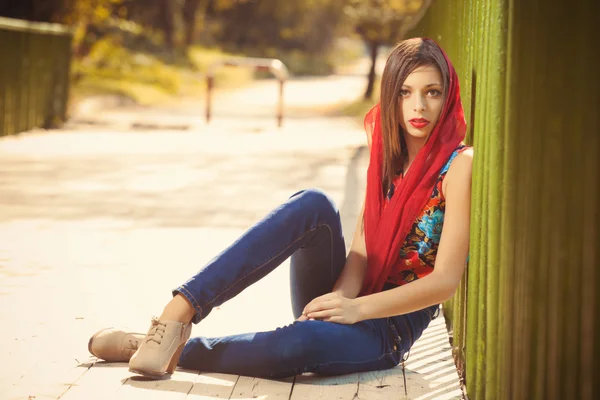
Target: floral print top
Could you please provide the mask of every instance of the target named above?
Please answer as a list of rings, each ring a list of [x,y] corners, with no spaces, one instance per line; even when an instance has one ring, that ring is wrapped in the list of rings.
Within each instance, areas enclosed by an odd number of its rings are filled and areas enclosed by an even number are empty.
[[[402,285],[423,277],[433,271],[442,230],[445,212],[445,200],[442,190],[442,184],[451,163],[457,155],[469,147],[461,144],[452,154],[448,161],[442,169],[432,192],[431,196],[422,213],[416,220],[408,235],[406,240],[401,248],[398,260],[386,282],[396,285]],[[394,184],[393,182],[386,196],[387,200],[391,199],[394,193]]]

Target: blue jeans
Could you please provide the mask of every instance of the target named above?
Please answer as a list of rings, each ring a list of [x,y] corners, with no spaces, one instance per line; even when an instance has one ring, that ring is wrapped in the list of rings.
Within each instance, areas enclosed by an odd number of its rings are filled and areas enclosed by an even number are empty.
[[[319,190],[311,189],[297,193],[255,225],[184,284],[173,291],[174,295],[181,292],[197,310],[192,322],[198,323],[217,307],[269,273],[291,256],[291,298],[294,317],[300,316],[305,305],[313,299],[331,291],[345,263],[346,253],[339,212],[329,197]],[[207,372],[218,372],[260,377],[281,378],[309,372],[327,375],[334,375],[391,368],[397,365],[434,316],[438,305],[420,311],[395,317],[367,320],[351,325],[346,325],[320,321],[293,322],[289,325],[272,331],[213,338],[197,337],[188,341],[179,361],[179,366]]]

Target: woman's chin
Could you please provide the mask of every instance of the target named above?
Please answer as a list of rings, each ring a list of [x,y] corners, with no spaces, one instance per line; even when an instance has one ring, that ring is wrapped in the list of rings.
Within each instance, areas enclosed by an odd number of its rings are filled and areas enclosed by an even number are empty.
[[[412,129],[408,129],[408,136],[415,139],[423,139],[427,138],[429,134],[429,130],[422,130],[414,128]]]

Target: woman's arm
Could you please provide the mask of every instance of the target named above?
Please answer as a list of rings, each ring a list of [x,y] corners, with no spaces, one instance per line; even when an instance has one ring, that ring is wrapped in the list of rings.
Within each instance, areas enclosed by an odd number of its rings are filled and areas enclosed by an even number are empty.
[[[445,220],[434,269],[429,275],[410,283],[394,289],[362,297],[349,299],[337,296],[333,293],[313,300],[305,309],[305,313],[308,318],[320,319],[333,322],[351,324],[362,320],[387,317],[413,312],[449,299],[454,293],[463,275],[468,253],[469,237],[471,186],[471,175],[473,152],[469,149],[458,155],[453,162],[445,179],[446,187],[444,192],[446,201]]]
[[[363,203],[360,214],[357,220],[356,226],[349,253],[346,260],[344,267],[334,286],[333,292],[341,295],[346,298],[353,299],[357,297],[361,290],[366,273],[367,265],[367,256],[364,229],[364,222],[365,200]],[[372,139],[372,126],[365,125],[365,131],[367,140],[369,155],[371,151]]]
[[[367,262],[363,220],[364,212],[364,201],[363,206],[357,221],[356,227],[349,254],[348,254],[345,265],[332,291],[341,295],[347,298],[353,299],[357,297],[362,287],[366,272]]]
[[[409,284],[387,291],[356,299],[357,311],[360,320],[393,316],[416,311],[448,300],[455,292],[463,275],[468,254],[470,221],[471,177],[473,151],[469,149],[458,155],[451,165],[446,178],[446,188],[445,192],[446,205],[444,223],[434,269],[430,274]]]

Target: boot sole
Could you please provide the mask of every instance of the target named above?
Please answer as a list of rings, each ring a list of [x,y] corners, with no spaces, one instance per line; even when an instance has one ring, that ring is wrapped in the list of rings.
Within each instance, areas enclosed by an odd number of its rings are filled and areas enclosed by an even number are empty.
[[[160,374],[154,374],[139,370],[129,368],[129,372],[137,374],[143,376],[147,378],[156,379],[161,379],[171,374],[166,373]]]

